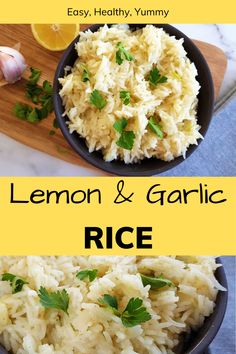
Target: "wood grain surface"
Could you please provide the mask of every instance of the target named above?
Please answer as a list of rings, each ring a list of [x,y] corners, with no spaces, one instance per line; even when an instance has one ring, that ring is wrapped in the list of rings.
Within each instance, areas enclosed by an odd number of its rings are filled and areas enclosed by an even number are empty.
[[[0,100],[1,104],[0,119],[0,132],[1,132],[26,145],[71,163],[95,169],[75,153],[66,141],[58,128],[55,135],[50,136],[49,132],[52,128],[52,123],[54,118],[53,114],[48,118],[37,124],[32,124],[22,121],[15,117],[12,111],[16,102],[28,102],[25,97],[25,89],[26,79],[22,80],[13,85],[7,85],[0,88]],[[28,66],[32,66],[42,70],[42,80],[46,79],[52,82],[55,70],[62,53],[55,52],[51,52],[41,47],[34,39],[29,25],[0,25],[0,46],[13,46],[20,41],[21,45],[21,53],[25,56]],[[225,73],[227,61],[225,56],[221,49],[209,44],[199,41],[194,41],[205,57],[209,65],[213,78],[216,95],[217,97]],[[82,30],[89,25],[81,25]]]

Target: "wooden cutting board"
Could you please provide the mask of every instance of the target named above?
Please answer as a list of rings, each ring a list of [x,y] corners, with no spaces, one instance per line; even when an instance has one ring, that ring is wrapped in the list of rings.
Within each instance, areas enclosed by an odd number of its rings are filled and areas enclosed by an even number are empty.
[[[54,118],[53,114],[48,118],[37,124],[32,124],[22,121],[15,117],[12,111],[16,102],[28,102],[25,98],[25,88],[26,80],[22,80],[13,85],[7,85],[0,88],[0,100],[1,104],[0,119],[0,132],[1,132],[26,145],[68,162],[95,169],[75,153],[66,141],[58,128],[55,135],[50,136],[49,132],[52,128],[52,123]],[[21,42],[21,53],[25,56],[28,66],[32,66],[42,70],[42,79],[46,79],[52,82],[55,70],[62,53],[51,52],[41,47],[34,39],[29,25],[0,25],[0,45],[13,47],[16,43]],[[225,55],[222,50],[214,46],[204,42],[193,40],[205,57],[209,65],[213,77],[216,95],[217,97],[225,73],[227,62]],[[81,25],[82,30],[89,25]]]

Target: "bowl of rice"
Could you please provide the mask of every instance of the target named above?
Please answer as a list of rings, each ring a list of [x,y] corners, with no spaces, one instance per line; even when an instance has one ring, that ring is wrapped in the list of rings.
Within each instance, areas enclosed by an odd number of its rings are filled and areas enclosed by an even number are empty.
[[[66,50],[60,61],[55,74],[54,85],[54,106],[57,119],[63,135],[76,152],[91,164],[112,174],[132,176],[145,176],[158,174],[176,166],[190,156],[202,140],[208,128],[212,115],[214,103],[214,90],[211,74],[207,63],[200,51],[190,39],[171,25],[132,25],[94,25],[80,34]]]
[[[87,257],[77,256],[41,257],[37,256],[17,257],[0,257],[0,336],[1,354],[111,354],[148,354],[152,353],[169,354],[203,354],[219,330],[225,312],[227,300],[227,284],[224,272],[219,260],[213,257],[183,256],[130,257],[126,256],[91,256]]]

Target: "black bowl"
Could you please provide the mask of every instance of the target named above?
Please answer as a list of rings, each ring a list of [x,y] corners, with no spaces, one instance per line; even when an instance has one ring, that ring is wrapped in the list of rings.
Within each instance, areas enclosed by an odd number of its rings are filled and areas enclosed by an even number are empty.
[[[61,130],[65,138],[77,153],[90,163],[95,166],[112,174],[127,176],[147,176],[159,174],[172,168],[184,161],[184,157],[179,157],[170,162],[166,162],[155,158],[145,159],[139,163],[131,164],[126,164],[122,161],[104,162],[101,152],[97,152],[89,153],[84,139],[80,137],[76,132],[70,134],[66,123],[67,117],[62,116],[64,110],[59,93],[60,89],[59,78],[64,76],[64,67],[73,65],[77,58],[77,54],[75,48],[75,44],[79,39],[79,35],[66,50],[60,61],[55,74],[54,83],[54,107],[56,116]],[[205,137],[212,115],[214,104],[214,88],[211,74],[207,62],[195,44],[184,34],[172,26],[165,24],[155,24],[154,26],[163,28],[169,34],[176,37],[177,39],[184,38],[184,47],[190,60],[195,63],[198,73],[197,79],[201,86],[200,92],[198,96],[199,101],[197,113],[198,122],[201,127],[200,132]],[[190,156],[197,147],[196,145],[191,145],[187,150],[186,158]],[[133,30],[144,27],[144,24],[131,24],[130,27]],[[92,25],[89,29],[93,32],[97,31],[102,25]]]
[[[207,349],[219,330],[225,315],[227,305],[228,295],[228,291],[224,292],[219,292],[217,296],[215,309],[211,316],[206,319],[202,327],[196,332],[192,332],[188,335],[183,337],[183,341],[180,347],[176,349],[176,354],[207,354]],[[227,281],[225,273],[223,267],[219,267],[216,271],[215,275],[220,284],[228,290]],[[7,351],[6,351],[0,344],[0,354],[11,354]],[[218,258],[216,263],[221,263],[220,257]]]

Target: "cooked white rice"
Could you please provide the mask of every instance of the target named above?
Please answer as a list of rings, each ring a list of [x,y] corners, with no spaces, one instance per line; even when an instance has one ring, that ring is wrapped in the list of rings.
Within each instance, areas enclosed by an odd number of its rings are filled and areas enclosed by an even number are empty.
[[[141,354],[174,353],[174,349],[179,342],[180,334],[201,327],[206,316],[210,315],[213,311],[218,290],[224,290],[214,277],[214,272],[218,266],[213,257],[169,257],[165,256],[151,257],[103,257],[99,256],[81,257],[43,257],[30,256],[26,257],[0,257],[0,274],[7,272],[23,277],[30,283],[24,286],[21,292],[14,294],[8,281],[0,281],[0,341],[8,350],[12,350],[14,354],[53,354],[114,354],[118,353],[127,354],[143,353]],[[124,327],[119,317],[100,305],[97,300],[106,293],[118,297],[120,306],[125,307],[129,299],[133,297],[140,297],[153,319],[131,328]],[[68,314],[56,309],[46,309],[40,304],[37,292],[42,285],[49,291],[66,289],[69,295],[69,303]],[[143,286],[139,273],[157,276],[162,274],[173,282],[175,287],[165,287],[156,291],[150,290],[150,286]],[[94,268],[98,269],[98,276],[92,283],[76,279],[76,274],[80,269]]]
[[[69,74],[66,70],[65,77],[60,79],[62,86],[60,93],[65,109],[65,114],[70,118],[69,128],[71,133],[75,131],[81,136],[85,138],[89,151],[101,150],[106,161],[120,159],[127,163],[136,162],[145,158],[155,157],[162,160],[169,161],[181,155],[185,156],[188,147],[192,144],[197,144],[197,140],[202,137],[199,132],[200,127],[197,123],[196,113],[198,101],[197,97],[200,87],[196,79],[197,73],[196,67],[188,58],[183,46],[183,40],[178,40],[166,33],[163,29],[150,25],[134,32],[130,31],[128,26],[114,26],[109,29],[106,25],[95,32],[88,31],[80,33],[80,39],[76,46],[78,58]],[[123,117],[128,120],[127,130],[135,132],[135,140],[132,150],[123,149],[116,144],[120,134],[113,128],[113,124]],[[167,82],[153,88],[147,79],[150,72],[155,65],[162,75],[167,77]],[[117,45],[120,41],[133,56],[133,61],[125,60],[120,66],[116,62]],[[107,101],[107,105],[100,111],[90,103],[90,95],[94,89],[98,90]],[[151,116],[155,117],[161,127],[164,137],[160,139],[148,126],[148,120]],[[123,104],[119,94],[122,90],[131,92],[131,102],[127,105]],[[82,82],[83,64],[90,71],[90,81]]]

